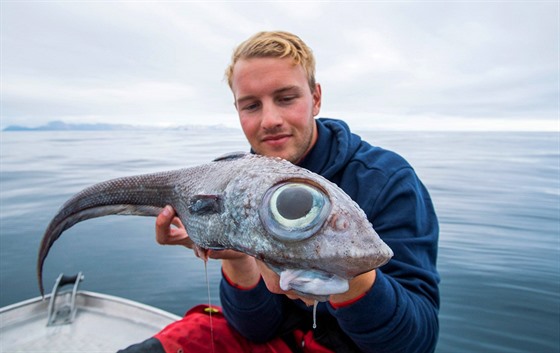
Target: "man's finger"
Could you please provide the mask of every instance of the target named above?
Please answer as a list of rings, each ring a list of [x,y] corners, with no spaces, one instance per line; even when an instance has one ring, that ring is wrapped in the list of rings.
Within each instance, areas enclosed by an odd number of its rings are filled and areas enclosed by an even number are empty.
[[[167,205],[160,213],[156,219],[156,241],[160,244],[168,244],[168,238],[171,233],[171,225],[175,216],[175,212],[172,207]]]

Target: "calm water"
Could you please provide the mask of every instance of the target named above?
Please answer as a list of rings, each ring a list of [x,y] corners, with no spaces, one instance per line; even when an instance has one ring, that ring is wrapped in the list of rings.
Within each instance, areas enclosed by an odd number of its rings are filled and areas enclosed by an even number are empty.
[[[558,133],[464,133],[362,132],[362,136],[374,144],[397,151],[410,161],[432,193],[441,222],[440,252],[438,265],[442,278],[441,330],[438,352],[560,352],[560,146]],[[0,307],[38,295],[35,273],[35,261],[42,232],[61,204],[74,193],[94,183],[115,177],[172,169],[204,163],[228,151],[248,149],[240,130],[211,132],[190,131],[149,133],[145,132],[7,132],[1,133],[0,214]],[[65,233],[53,248],[45,265],[45,284],[49,289],[58,274],[84,271],[87,277],[81,288],[131,298],[181,315],[191,306],[208,301],[203,262],[183,248],[157,245],[154,240],[154,218],[110,216],[81,223]],[[212,302],[218,303],[219,262],[210,262],[209,268]]]

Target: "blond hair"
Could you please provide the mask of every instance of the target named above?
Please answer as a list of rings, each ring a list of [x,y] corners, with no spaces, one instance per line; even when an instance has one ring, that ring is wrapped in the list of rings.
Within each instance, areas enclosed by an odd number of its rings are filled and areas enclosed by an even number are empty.
[[[259,32],[240,44],[234,51],[232,57],[230,65],[227,67],[225,75],[229,85],[232,89],[233,74],[233,70],[236,63],[242,59],[261,58],[265,57],[282,58],[291,58],[294,65],[301,65],[305,70],[311,91],[314,92],[316,84],[315,79],[315,60],[311,49],[297,36],[288,32],[278,31],[270,32]]]

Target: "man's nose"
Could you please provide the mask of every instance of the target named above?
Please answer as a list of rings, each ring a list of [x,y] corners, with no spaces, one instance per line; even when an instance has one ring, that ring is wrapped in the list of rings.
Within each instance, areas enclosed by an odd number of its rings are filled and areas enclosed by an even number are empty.
[[[261,124],[262,128],[267,129],[275,128],[282,125],[283,121],[282,115],[279,108],[270,102],[269,104],[264,104],[263,107]]]

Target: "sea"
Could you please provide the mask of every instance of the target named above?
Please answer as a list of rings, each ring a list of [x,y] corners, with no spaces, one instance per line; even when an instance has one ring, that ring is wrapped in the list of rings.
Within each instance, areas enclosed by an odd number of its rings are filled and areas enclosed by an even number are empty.
[[[410,162],[432,195],[440,221],[438,269],[441,275],[440,335],[437,352],[560,352],[560,135],[556,132],[455,132],[371,131],[355,131],[372,144],[396,151]],[[111,178],[174,169],[202,164],[228,152],[249,150],[241,131],[236,129],[186,130],[147,131],[33,131],[0,133],[0,307],[39,295],[36,274],[36,260],[40,240],[47,225],[59,208],[71,195],[88,186]],[[154,217],[108,216],[80,223],[64,233],[51,250],[44,267],[45,285],[48,293],[59,273],[72,274],[82,271],[86,277],[80,288],[132,299],[181,315],[193,305],[208,302],[208,285],[212,304],[219,304],[220,265],[218,261],[209,261],[207,283],[204,263],[187,248],[157,245],[154,233]]]

